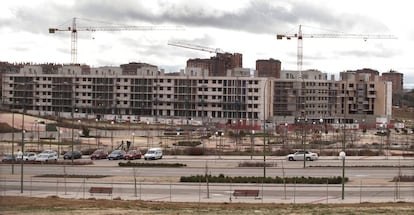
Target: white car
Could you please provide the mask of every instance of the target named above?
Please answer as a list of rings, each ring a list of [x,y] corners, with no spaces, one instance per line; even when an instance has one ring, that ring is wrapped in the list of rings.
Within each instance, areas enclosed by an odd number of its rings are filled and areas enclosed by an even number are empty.
[[[45,150],[40,153],[41,154],[51,154],[57,156],[57,152],[53,150]]]
[[[35,152],[25,152],[23,155],[23,160],[28,161],[34,161],[36,159],[37,155]]]
[[[36,161],[44,162],[53,161],[57,161],[57,159],[58,159],[56,155],[52,154],[45,153],[42,153],[38,154],[35,160]]]
[[[303,161],[304,157],[305,157],[307,161],[313,161],[318,159],[318,155],[317,153],[313,153],[311,152],[305,151],[305,153],[302,151],[295,152],[297,153],[287,155],[287,159],[290,161],[294,161],[301,160]]]
[[[144,158],[145,160],[149,160],[147,159],[153,160],[158,159],[162,159],[163,153],[162,154],[162,149],[160,148],[151,148],[145,153]]]

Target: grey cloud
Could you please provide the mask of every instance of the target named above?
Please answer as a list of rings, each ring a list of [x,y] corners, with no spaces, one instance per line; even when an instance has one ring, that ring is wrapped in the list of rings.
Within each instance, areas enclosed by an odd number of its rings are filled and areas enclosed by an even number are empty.
[[[291,7],[288,8],[272,4],[272,1],[252,1],[245,7],[236,11],[228,12],[218,11],[204,7],[201,1],[189,1],[186,3],[177,3],[173,1],[157,1],[160,8],[158,12],[152,10],[146,6],[144,1],[139,1],[125,0],[118,2],[106,0],[104,1],[76,1],[74,5],[67,7],[52,1],[35,7],[28,6],[14,9],[16,18],[12,20],[6,20],[0,21],[0,26],[16,26],[21,31],[28,31],[46,34],[48,28],[61,23],[67,21],[66,26],[71,26],[70,21],[71,17],[79,17],[89,18],[127,25],[141,22],[145,22],[155,24],[173,24],[182,25],[188,27],[208,27],[241,31],[252,33],[270,34],[274,34],[278,32],[285,32],[289,29],[300,24],[317,23],[321,26],[328,28],[333,28],[341,30],[365,30],[369,32],[381,32],[388,29],[384,24],[372,19],[363,16],[350,13],[339,14],[335,14],[323,5],[316,5],[312,2],[295,1],[291,0],[286,2]]]
[[[361,50],[363,49],[357,50],[337,51],[333,53],[336,56],[353,56],[358,58],[363,57],[367,57],[386,58],[391,58],[399,55],[400,53],[396,50],[391,48],[387,48],[380,44],[378,45],[377,45],[375,49],[371,50]]]

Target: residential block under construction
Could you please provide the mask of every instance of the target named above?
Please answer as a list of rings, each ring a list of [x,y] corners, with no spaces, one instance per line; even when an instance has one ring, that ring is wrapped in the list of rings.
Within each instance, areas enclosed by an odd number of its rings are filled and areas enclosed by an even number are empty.
[[[195,123],[204,124],[213,122],[230,123],[235,122],[245,125],[262,125],[264,120],[268,123],[278,124],[295,123],[299,119],[305,119],[311,122],[338,123],[352,123],[363,122],[371,124],[377,122],[378,118],[389,119],[391,115],[392,83],[382,79],[380,75],[368,69],[340,72],[339,81],[318,70],[294,71],[281,70],[280,61],[272,59],[256,61],[256,71],[241,67],[241,56],[233,60],[231,55],[225,58],[231,63],[220,62],[220,56],[215,59],[193,59],[188,61],[186,69],[176,73],[166,73],[154,65],[143,63],[134,63],[124,64],[117,67],[90,67],[86,65],[29,64],[7,67],[2,76],[2,107],[16,111],[24,111],[33,115],[120,121],[128,120],[137,122],[144,119],[149,123]]]

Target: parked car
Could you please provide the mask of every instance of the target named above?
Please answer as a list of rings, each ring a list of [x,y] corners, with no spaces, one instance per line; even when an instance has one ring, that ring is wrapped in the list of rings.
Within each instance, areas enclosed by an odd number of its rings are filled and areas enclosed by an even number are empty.
[[[102,149],[98,149],[96,150],[90,155],[90,159],[92,160],[99,159],[106,159],[108,155],[108,153]]]
[[[53,161],[57,161],[57,155],[45,153],[41,153],[39,154],[38,154],[35,160],[35,161],[46,162]]]
[[[130,160],[141,159],[141,154],[140,150],[130,150],[125,154],[124,155],[124,159],[126,160]]]
[[[158,159],[162,159],[163,154],[162,153],[162,149],[160,148],[151,148],[145,153],[144,158],[145,160],[150,159],[154,159],[152,160]]]
[[[41,154],[51,154],[57,156],[57,152],[53,150],[45,150],[40,153]]]
[[[65,153],[63,157],[65,160],[70,159],[72,159],[72,153],[73,155],[73,159],[80,159],[82,156],[81,152],[76,150],[72,151],[69,151]]]
[[[287,159],[290,161],[294,161],[301,160],[303,161],[304,157],[309,161],[313,161],[318,159],[318,155],[317,153],[313,153],[308,151],[305,151],[305,154],[303,151],[299,151],[292,154],[287,155]]]
[[[123,150],[115,150],[113,151],[107,156],[108,160],[117,160],[125,158],[123,157],[126,152]]]
[[[14,155],[6,155],[2,158],[2,162],[11,162],[16,161],[16,156]]]
[[[23,155],[23,160],[28,161],[34,161],[36,158],[37,154],[34,152],[25,152]]]

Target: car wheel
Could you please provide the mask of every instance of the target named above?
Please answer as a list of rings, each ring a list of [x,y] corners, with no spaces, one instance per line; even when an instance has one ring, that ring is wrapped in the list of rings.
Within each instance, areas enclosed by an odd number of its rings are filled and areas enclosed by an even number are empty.
[[[295,160],[291,157],[289,157],[288,159],[289,161],[293,161]]]
[[[311,158],[309,157],[306,158],[307,161],[311,161]]]

